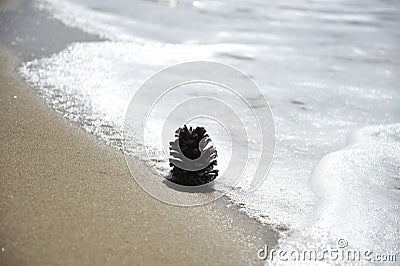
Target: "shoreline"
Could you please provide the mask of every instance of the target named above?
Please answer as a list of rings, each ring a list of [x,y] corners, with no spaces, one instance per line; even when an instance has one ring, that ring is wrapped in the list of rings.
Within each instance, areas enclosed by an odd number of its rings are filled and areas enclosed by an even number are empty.
[[[44,50],[41,41],[23,42],[11,46],[12,34],[0,42],[7,48],[0,48],[1,66],[0,82],[2,89],[0,95],[1,147],[2,151],[1,170],[4,176],[1,191],[0,261],[9,264],[81,264],[116,263],[121,264],[144,263],[203,263],[250,264],[264,263],[257,260],[257,250],[267,243],[271,246],[277,244],[277,237],[273,230],[248,217],[224,198],[212,203],[198,207],[177,207],[160,202],[148,195],[139,187],[131,176],[122,154],[68,121],[47,106],[18,76],[15,70],[20,61],[43,56],[58,51],[71,42],[96,40],[96,38],[67,27],[53,19],[48,19],[42,12],[30,9],[25,1],[19,8],[25,10],[17,16],[28,17],[10,24],[21,28],[32,19],[39,21],[41,28],[34,33],[38,35],[35,40],[41,39],[43,35],[57,28],[57,36]],[[23,14],[30,11],[37,15],[32,18]]]
[[[1,190],[1,244],[0,260],[8,264],[30,264],[39,265],[64,263],[68,264],[115,263],[201,263],[257,264],[257,250],[265,244],[273,245],[277,243],[274,232],[239,212],[237,207],[227,207],[229,203],[225,198],[203,206],[186,208],[169,205],[156,200],[141,189],[132,178],[124,160],[123,154],[96,139],[51,110],[18,79],[15,72],[10,68],[11,55],[1,48],[1,67],[8,70],[0,74],[0,82],[3,89],[0,95],[1,107],[2,157],[1,170],[4,175]]]

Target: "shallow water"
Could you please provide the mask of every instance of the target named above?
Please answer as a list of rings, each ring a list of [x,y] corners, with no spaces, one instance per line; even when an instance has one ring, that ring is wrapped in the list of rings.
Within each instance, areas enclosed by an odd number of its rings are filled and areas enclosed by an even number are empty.
[[[169,65],[192,60],[212,60],[232,65],[252,77],[270,104],[275,119],[276,137],[275,159],[267,179],[254,193],[248,189],[249,181],[246,177],[232,190],[222,184],[217,188],[227,191],[234,202],[241,205],[247,214],[273,226],[283,233],[282,246],[306,247],[308,243],[321,247],[344,237],[353,247],[370,249],[379,252],[399,252],[400,220],[399,202],[400,190],[400,124],[399,63],[400,55],[399,4],[395,1],[369,1],[367,6],[363,1],[225,1],[108,1],[46,0],[37,2],[38,6],[66,24],[103,37],[110,41],[73,44],[62,52],[43,59],[25,63],[20,69],[21,73],[54,108],[72,121],[117,147],[121,147],[121,132],[125,111],[134,92],[148,77]],[[210,134],[219,148],[220,167],[226,166],[229,152],[227,136],[210,125]],[[161,173],[168,172],[168,164],[156,157],[150,163]]]

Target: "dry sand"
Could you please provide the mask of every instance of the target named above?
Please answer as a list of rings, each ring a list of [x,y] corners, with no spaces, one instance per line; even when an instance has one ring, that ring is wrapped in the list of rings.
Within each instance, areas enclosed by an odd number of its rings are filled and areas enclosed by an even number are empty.
[[[240,264],[257,263],[257,250],[266,242],[272,244],[276,242],[274,233],[231,207],[227,208],[228,201],[224,199],[201,207],[179,207],[168,205],[154,199],[139,188],[130,174],[122,154],[96,139],[48,108],[18,77],[14,70],[19,60],[7,48],[0,48],[0,166],[1,176],[0,199],[0,265],[44,265],[65,264],[69,265],[128,264]]]

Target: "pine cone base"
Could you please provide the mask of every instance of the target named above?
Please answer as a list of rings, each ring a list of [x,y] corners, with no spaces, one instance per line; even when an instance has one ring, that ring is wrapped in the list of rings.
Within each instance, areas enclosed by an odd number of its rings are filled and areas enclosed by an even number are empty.
[[[175,166],[171,171],[171,175],[169,178],[170,181],[177,184],[187,186],[197,186],[206,184],[212,182],[218,175],[218,170],[214,169],[212,164],[209,165],[209,166],[204,169],[197,171],[187,171],[179,168]]]

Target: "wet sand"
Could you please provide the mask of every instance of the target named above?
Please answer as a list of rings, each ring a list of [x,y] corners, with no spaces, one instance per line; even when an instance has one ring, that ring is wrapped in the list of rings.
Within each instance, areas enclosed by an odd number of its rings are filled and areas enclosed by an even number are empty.
[[[225,199],[199,207],[176,207],[158,201],[147,194],[136,184],[127,167],[122,153],[113,149],[66,120],[54,111],[48,108],[18,76],[15,70],[21,60],[38,56],[42,53],[62,49],[65,36],[70,36],[71,41],[81,38],[95,38],[90,36],[84,37],[54,21],[39,19],[41,25],[36,40],[40,39],[40,32],[51,34],[54,28],[64,28],[65,32],[56,32],[51,39],[54,45],[46,50],[40,49],[40,45],[27,45],[11,44],[12,38],[2,38],[0,52],[0,166],[1,176],[0,199],[0,265],[45,265],[64,264],[69,265],[130,264],[222,264],[237,265],[262,263],[257,260],[257,250],[267,243],[276,244],[276,235],[272,230],[247,217]],[[0,18],[12,17],[12,13],[2,14]],[[136,172],[144,175],[143,169],[138,168]],[[18,15],[18,4],[13,8]],[[12,22],[7,29],[12,30]]]

